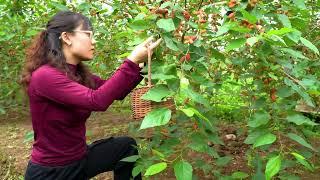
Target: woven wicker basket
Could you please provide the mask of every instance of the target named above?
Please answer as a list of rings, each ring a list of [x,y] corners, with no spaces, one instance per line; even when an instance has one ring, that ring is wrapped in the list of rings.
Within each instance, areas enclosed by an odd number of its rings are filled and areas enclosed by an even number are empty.
[[[148,45],[147,50],[148,48],[148,85],[143,87],[134,89],[131,93],[131,103],[132,115],[133,119],[138,120],[140,120],[144,118],[146,114],[153,110],[154,109],[162,107],[166,107],[170,109],[173,112],[175,112],[175,106],[174,102],[172,98],[168,98],[166,101],[160,102],[155,102],[141,99],[141,95],[142,96],[152,88],[153,86],[151,83],[151,50]]]

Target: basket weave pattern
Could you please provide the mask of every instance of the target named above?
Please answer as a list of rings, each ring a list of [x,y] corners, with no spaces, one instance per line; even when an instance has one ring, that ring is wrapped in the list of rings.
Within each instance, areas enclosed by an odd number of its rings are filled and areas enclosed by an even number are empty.
[[[141,97],[153,87],[153,85],[151,85],[151,51],[149,47],[147,47],[148,49],[148,86],[146,86],[139,88],[134,89],[131,93],[131,103],[132,115],[133,119],[138,120],[140,120],[144,118],[146,114],[153,110],[154,109],[162,107],[166,107],[170,109],[173,112],[175,112],[175,106],[174,101],[171,97],[166,100],[167,101],[157,102],[146,100],[141,99]]]

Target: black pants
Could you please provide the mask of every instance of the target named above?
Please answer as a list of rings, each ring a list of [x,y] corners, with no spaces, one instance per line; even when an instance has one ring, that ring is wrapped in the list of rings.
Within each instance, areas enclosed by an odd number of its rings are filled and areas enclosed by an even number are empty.
[[[64,166],[53,167],[43,166],[33,163],[30,160],[25,175],[25,180],[81,180],[85,180],[93,177],[101,173],[108,171],[114,171],[114,180],[128,180],[133,177],[131,176],[134,163],[125,162],[119,161],[126,157],[139,154],[137,150],[134,146],[136,146],[136,141],[129,137],[110,137],[112,138],[103,139],[96,141],[88,146],[88,152],[86,158],[68,165]],[[141,174],[140,174],[133,179],[137,180],[141,180]]]

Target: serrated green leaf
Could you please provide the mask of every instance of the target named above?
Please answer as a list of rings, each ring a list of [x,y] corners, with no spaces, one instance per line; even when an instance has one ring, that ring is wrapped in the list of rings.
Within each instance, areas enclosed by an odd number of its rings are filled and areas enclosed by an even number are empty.
[[[288,16],[287,16],[284,14],[277,14],[278,18],[284,27],[285,27],[291,28],[291,26],[292,28],[291,23],[289,19]]]
[[[175,26],[173,20],[170,18],[166,19],[161,19],[156,22],[158,23],[156,23],[159,28],[163,29],[167,32],[170,32],[175,30]]]
[[[132,176],[135,177],[142,172],[143,168],[143,166],[142,165],[138,165],[134,167],[132,171]]]
[[[149,28],[149,26],[148,21],[144,20],[134,20],[133,22],[129,24],[129,26],[131,29],[138,30],[145,30]]]
[[[257,18],[253,15],[252,15],[248,12],[246,10],[242,9],[241,12],[244,18],[250,22],[251,24],[255,24],[257,22]]]
[[[145,174],[143,175],[146,176],[151,176],[159,173],[167,168],[167,164],[166,162],[163,162],[155,164],[152,165],[147,169]]]
[[[295,125],[300,125],[304,124],[312,126],[318,125],[318,124],[312,121],[308,118],[300,114],[290,114],[292,115],[288,115],[287,118],[288,121],[297,124]]]
[[[172,50],[176,51],[180,50],[179,49],[172,39],[168,38],[170,37],[165,36],[163,37],[167,47]]]
[[[273,35],[283,35],[294,31],[294,29],[285,27],[283,28],[282,28],[278,30],[271,30],[267,32],[267,35],[270,35],[268,36]]]
[[[51,5],[57,9],[63,11],[67,11],[70,9],[64,5],[61,4],[57,2],[50,2]]]
[[[250,132],[244,142],[246,144],[254,144],[259,137],[263,135],[268,133],[269,132],[265,129],[257,129],[254,131]]]
[[[185,109],[181,109],[181,111],[183,111],[188,117],[192,117],[194,114],[194,110],[193,112],[192,108],[189,108]]]
[[[258,112],[257,112],[251,117],[249,122],[248,123],[249,127],[258,127],[262,125],[264,125],[268,123],[270,119],[270,115],[265,111],[260,111]]]
[[[232,157],[228,156],[223,156],[225,157],[221,157],[216,160],[217,167],[218,166],[226,166],[232,159]]]
[[[229,30],[229,26],[224,25],[220,27],[219,27],[217,32],[216,33],[215,37],[216,36],[220,36],[228,32]]]
[[[302,37],[300,37],[300,41],[307,47],[313,51],[315,53],[319,55],[319,51],[315,45],[314,45],[308,40]]]
[[[293,133],[288,133],[287,136],[291,139],[306,147],[311,149],[315,151],[316,151],[307,141],[298,135]]]
[[[272,35],[268,37],[269,39],[275,42],[279,42],[282,46],[287,46],[286,42],[283,40],[284,39],[277,35]]]
[[[296,160],[306,168],[311,171],[314,171],[314,166],[307,161],[303,156],[297,153],[293,152],[291,153],[296,159]]]
[[[141,157],[138,155],[134,155],[127,157],[120,160],[120,161],[127,162],[135,162]]]
[[[312,107],[316,107],[315,106],[310,96],[299,87],[291,80],[287,78],[285,78],[284,81],[286,85],[291,86],[293,90],[297,92],[303,99],[307,104],[308,105]]]
[[[244,179],[250,176],[246,173],[239,171],[237,172],[232,173],[232,178],[235,179]]]
[[[265,134],[259,137],[253,145],[254,148],[265,145],[270,144],[271,144],[277,140],[275,139],[277,139],[275,135],[270,133],[266,133],[268,134]]]
[[[305,4],[304,1],[305,0],[293,0],[293,2],[298,8],[303,10],[307,9]]]
[[[158,108],[160,109],[155,109],[148,113],[144,118],[141,124],[140,129],[144,129],[152,127],[164,125],[168,123],[170,121],[171,117],[171,110],[167,108]]]
[[[257,37],[252,37],[248,38],[246,42],[252,47],[255,43],[259,41],[259,38]]]
[[[266,163],[266,168],[265,172],[266,180],[270,180],[271,178],[279,172],[281,165],[281,156],[279,155],[277,156],[272,158],[268,160],[267,165]]]
[[[165,98],[173,94],[165,85],[158,85],[152,88],[146,93],[141,97],[141,99],[146,100],[154,101],[156,102],[160,102],[164,100],[164,98]]]
[[[282,51],[289,54],[294,57],[296,58],[303,59],[308,59],[308,58],[304,56],[301,52],[291,49],[287,48],[281,48],[281,52]]]
[[[181,161],[177,162],[174,166],[174,172],[177,179],[178,180],[192,180],[192,172],[193,170],[191,164],[185,161]]]
[[[158,151],[154,149],[152,149],[152,153],[155,154],[161,158],[159,159],[165,160],[165,155],[159,151]]]
[[[168,1],[164,3],[160,6],[160,9],[163,9],[167,7],[172,7],[173,6],[172,2]]]
[[[195,115],[201,119],[205,121],[211,126],[212,126],[212,124],[208,118],[203,115],[197,110],[193,108],[189,107],[191,108],[183,109],[180,110],[182,111],[189,117],[191,117]]]
[[[160,73],[162,74],[152,74],[152,79],[163,80],[177,79],[177,77],[173,75],[168,75],[164,74]]]
[[[246,39],[242,38],[238,39],[229,41],[231,42],[227,45],[226,50],[227,51],[228,51],[238,48],[242,47],[245,43],[246,41]]]
[[[301,32],[296,30],[296,31],[291,32],[286,35],[287,37],[296,43],[298,43],[300,39],[302,33]]]

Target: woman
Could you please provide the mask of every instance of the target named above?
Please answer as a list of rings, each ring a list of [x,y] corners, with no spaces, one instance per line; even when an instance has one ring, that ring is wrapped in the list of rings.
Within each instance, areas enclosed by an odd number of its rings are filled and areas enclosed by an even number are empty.
[[[28,94],[34,134],[34,142],[31,157],[26,170],[25,179],[29,180],[46,179],[44,180],[71,179],[88,179],[106,171],[114,171],[114,180],[127,180],[131,178],[133,163],[119,161],[126,157],[138,154],[135,140],[129,137],[113,137],[102,139],[87,146],[85,136],[86,132],[85,127],[86,120],[92,111],[105,111],[114,100],[122,100],[142,79],[139,64],[145,62],[147,58],[147,45],[152,50],[160,44],[161,38],[153,43],[151,37],[136,47],[109,80],[103,80],[92,74],[82,62],[93,58],[95,40],[93,38],[92,26],[88,18],[81,14],[68,11],[64,11],[56,14],[48,23],[45,30],[41,32],[27,52],[26,62],[23,70],[21,82]],[[134,178],[141,179],[141,174]]]

